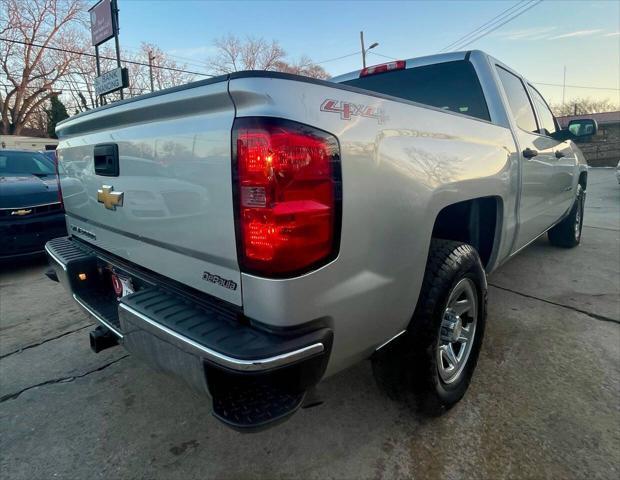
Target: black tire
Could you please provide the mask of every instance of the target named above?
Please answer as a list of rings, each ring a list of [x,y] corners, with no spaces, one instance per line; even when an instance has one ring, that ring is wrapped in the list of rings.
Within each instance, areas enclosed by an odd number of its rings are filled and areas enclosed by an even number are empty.
[[[454,405],[464,396],[476,366],[483,338],[486,318],[487,287],[485,273],[478,254],[474,248],[465,243],[432,238],[424,279],[417,306],[408,330],[407,334],[402,336],[384,352],[380,352],[373,360],[373,371],[378,382],[392,398],[412,400],[423,413],[437,415]],[[442,321],[452,290],[464,279],[469,279],[475,286],[477,302],[476,324],[470,351],[459,376],[454,381],[447,383],[441,378],[438,367],[438,357],[437,350],[440,344]]]
[[[564,248],[572,248],[580,244],[583,222],[585,199],[586,193],[582,186],[578,184],[575,202],[568,216],[548,231],[548,236],[549,240],[552,245]]]

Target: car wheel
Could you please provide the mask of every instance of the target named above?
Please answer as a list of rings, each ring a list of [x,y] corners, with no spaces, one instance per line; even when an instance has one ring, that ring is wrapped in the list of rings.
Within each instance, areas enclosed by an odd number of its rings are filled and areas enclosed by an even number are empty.
[[[485,329],[487,288],[485,272],[478,254],[472,246],[459,242],[437,239],[432,239],[424,279],[417,306],[407,333],[389,353],[378,356],[373,363],[373,368],[380,385],[384,386],[392,398],[399,387],[412,392],[416,405],[425,413],[434,415],[442,412],[456,403],[463,397],[468,387],[477,362]]]
[[[566,218],[549,230],[548,235],[549,240],[552,245],[567,248],[571,248],[580,244],[583,222],[586,192],[579,183],[577,189],[577,194],[574,205]]]

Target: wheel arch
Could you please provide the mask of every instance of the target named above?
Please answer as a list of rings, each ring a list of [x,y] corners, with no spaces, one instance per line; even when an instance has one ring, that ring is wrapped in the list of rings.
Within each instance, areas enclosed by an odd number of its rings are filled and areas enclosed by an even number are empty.
[[[463,242],[472,245],[477,251],[487,272],[495,263],[499,248],[503,218],[503,199],[499,196],[484,196],[461,201],[444,206],[437,214],[433,226],[432,237]]]
[[[582,171],[579,173],[578,184],[580,184],[585,192],[586,188],[587,190],[587,175],[588,177],[587,171]]]

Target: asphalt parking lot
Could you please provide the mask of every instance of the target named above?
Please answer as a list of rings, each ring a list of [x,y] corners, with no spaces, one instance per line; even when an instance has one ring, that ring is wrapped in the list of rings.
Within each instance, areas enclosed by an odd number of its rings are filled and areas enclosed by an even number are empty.
[[[551,247],[543,237],[489,277],[489,319],[482,353],[470,391],[462,402],[442,417],[426,419],[388,397],[376,386],[368,361],[329,379],[319,386],[323,404],[297,413],[290,421],[273,429],[247,436],[228,429],[210,416],[208,403],[177,381],[153,372],[117,347],[96,355],[90,351],[87,337],[92,321],[59,285],[44,278],[45,260],[0,265],[0,478],[7,479],[70,478],[156,478],[169,479],[206,478],[421,478],[425,479],[514,478],[618,478],[620,474],[620,189],[612,169],[590,169],[582,246],[571,251]]]

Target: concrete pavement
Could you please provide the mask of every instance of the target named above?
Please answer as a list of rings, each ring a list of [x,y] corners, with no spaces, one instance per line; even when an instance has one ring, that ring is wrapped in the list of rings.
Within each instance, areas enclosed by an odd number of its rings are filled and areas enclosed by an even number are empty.
[[[368,361],[321,383],[322,405],[299,412],[285,424],[258,434],[245,435],[229,430],[210,416],[208,401],[194,394],[178,381],[153,372],[117,347],[95,355],[89,351],[87,333],[91,321],[60,286],[44,278],[44,262],[1,266],[0,285],[0,477],[10,479],[69,478],[156,478],[167,479],[208,478],[419,478],[423,479],[518,478],[619,478],[620,460],[620,190],[612,169],[594,169],[590,171],[582,246],[571,251],[551,247],[543,237],[490,276],[488,328],[476,374],[464,400],[441,418],[426,419],[389,398],[375,384]]]

